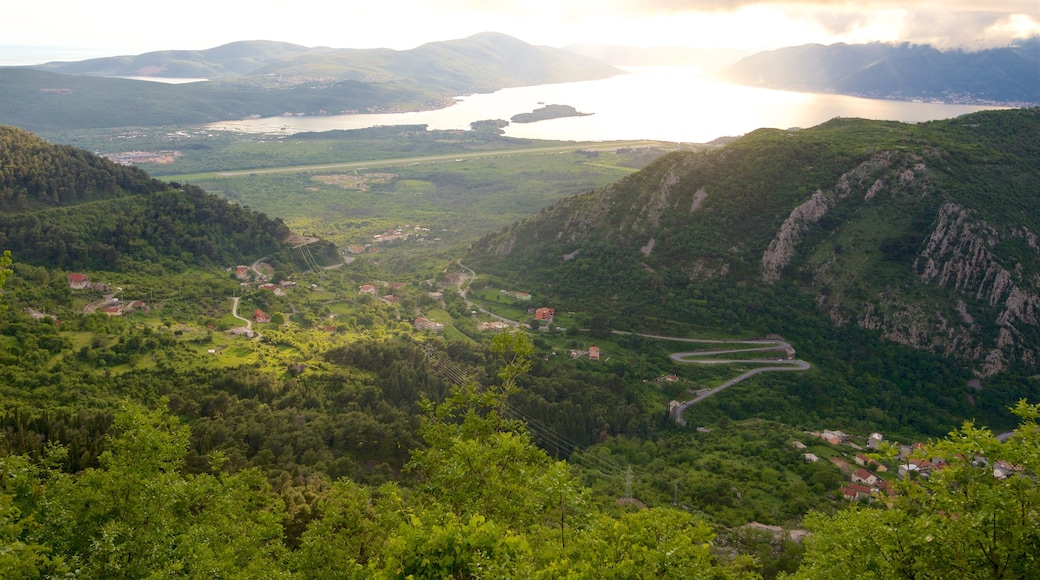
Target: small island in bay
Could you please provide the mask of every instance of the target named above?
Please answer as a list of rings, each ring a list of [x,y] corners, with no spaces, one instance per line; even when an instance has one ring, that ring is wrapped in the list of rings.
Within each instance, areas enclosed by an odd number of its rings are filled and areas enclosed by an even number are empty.
[[[588,116],[594,113],[584,113],[577,111],[574,107],[567,105],[560,105],[552,104],[536,109],[529,113],[523,113],[512,116],[511,121],[517,123],[529,123],[558,118],[582,116]]]

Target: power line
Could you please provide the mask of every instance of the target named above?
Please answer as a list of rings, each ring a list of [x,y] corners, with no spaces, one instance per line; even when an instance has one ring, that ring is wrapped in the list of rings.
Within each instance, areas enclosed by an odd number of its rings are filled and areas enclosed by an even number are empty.
[[[582,450],[583,445],[547,426],[506,401],[503,409],[509,418],[525,422],[529,432],[544,445],[568,450],[572,453]],[[472,385],[479,392],[484,392],[488,389],[469,374],[458,364],[437,351],[430,345],[426,345],[426,355],[436,369],[457,386]],[[623,465],[611,459],[602,457],[596,454],[582,454],[579,463],[592,463],[585,466],[597,470],[602,474],[608,477],[620,480],[624,475],[626,470]]]

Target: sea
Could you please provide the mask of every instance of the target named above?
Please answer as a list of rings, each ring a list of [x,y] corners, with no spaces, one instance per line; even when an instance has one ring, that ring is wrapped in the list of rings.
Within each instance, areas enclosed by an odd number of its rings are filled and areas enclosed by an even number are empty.
[[[510,137],[572,141],[652,140],[694,143],[709,142],[719,137],[738,136],[762,127],[787,129],[811,127],[839,116],[912,123],[951,118],[985,109],[1001,108],[973,105],[876,99],[769,89],[726,83],[696,67],[669,66],[665,67],[626,67],[626,74],[600,80],[509,88],[490,93],[457,96],[454,106],[420,112],[302,116],[289,112],[283,116],[214,123],[209,128],[250,133],[284,134],[397,125],[425,125],[432,130],[467,130],[474,121],[497,119],[508,120],[515,114],[530,112],[547,104],[569,105],[588,116],[560,118],[530,123],[510,123],[503,131]]]

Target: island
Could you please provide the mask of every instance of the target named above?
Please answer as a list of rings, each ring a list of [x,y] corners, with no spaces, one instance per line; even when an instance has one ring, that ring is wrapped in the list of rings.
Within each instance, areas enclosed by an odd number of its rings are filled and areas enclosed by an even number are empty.
[[[511,122],[522,123],[529,123],[558,118],[582,116],[589,116],[593,113],[584,113],[577,111],[574,107],[566,105],[560,105],[552,104],[536,109],[529,113],[523,113],[515,115],[511,118]]]

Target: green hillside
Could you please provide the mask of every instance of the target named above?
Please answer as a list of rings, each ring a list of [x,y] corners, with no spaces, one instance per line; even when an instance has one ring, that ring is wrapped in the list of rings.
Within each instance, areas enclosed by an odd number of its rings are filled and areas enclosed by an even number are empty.
[[[829,361],[857,370],[857,378],[836,378],[852,390],[833,390],[833,397],[852,396],[861,414],[867,407],[915,421],[913,392],[948,398],[941,413],[979,417],[989,396],[1008,403],[1015,395],[1036,395],[1036,384],[1025,378],[1036,374],[1040,357],[1040,293],[1038,232],[1040,228],[1040,149],[1034,137],[1040,129],[1040,109],[1026,109],[983,113],[919,125],[840,119],[803,131],[759,130],[716,152],[672,153],[609,188],[566,199],[504,232],[484,237],[466,261],[477,270],[544,293],[557,308],[598,314],[612,328],[662,334],[677,332],[779,333],[801,341],[801,354],[827,368]],[[982,384],[1016,383],[1009,393],[976,392],[966,385],[971,374]],[[915,359],[916,378],[885,362],[905,356]],[[910,397],[898,405],[882,391],[901,392]],[[869,387],[866,375],[883,382]]]
[[[1000,319],[1021,330],[1032,299],[1017,274],[1033,275],[1035,174],[1035,111],[974,117],[922,127],[845,120],[802,133],[762,131],[716,153],[671,155],[601,192],[570,198],[474,250],[479,276],[458,260],[408,274],[382,250],[321,268],[322,242],[286,248],[284,225],[186,186],[166,186],[77,150],[48,145],[17,129],[4,129],[3,200],[18,200],[17,211],[2,205],[1,249],[20,243],[12,261],[0,257],[0,577],[555,578],[845,578],[864,568],[883,578],[921,569],[924,577],[1027,577],[1036,566],[1040,406],[1020,404],[1009,414],[1008,398],[1036,395],[1036,381],[1008,370],[985,379],[982,392],[967,384],[970,374],[947,357],[884,340],[876,330],[849,323],[834,328],[817,296],[817,269],[805,269],[832,232],[864,219],[854,234],[884,240],[907,233],[887,228],[934,202],[940,225],[954,203],[991,199],[1002,174],[1007,177],[1001,203],[960,216],[956,232],[983,230],[990,253],[1019,260],[1009,274],[989,269],[1021,307]],[[801,372],[760,375],[687,411],[688,427],[668,416],[669,401],[730,378],[747,363],[690,366],[669,355],[692,346],[677,339],[610,333],[611,325],[713,337],[781,331],[810,365]],[[1021,428],[1007,443],[971,424],[912,453],[911,460],[934,466],[930,477],[899,477],[895,446],[868,450],[867,433],[882,428],[887,441],[909,443],[946,432],[969,416],[992,428]],[[478,332],[487,307],[521,318],[533,304],[556,304],[559,317],[542,331]],[[856,460],[875,472],[875,491],[845,507]],[[834,183],[831,192],[775,194],[797,177],[797,184]],[[72,288],[64,267],[90,266],[91,288]],[[760,218],[740,205],[756,199],[773,234],[751,232]],[[262,257],[269,244],[280,249],[238,276],[225,266]],[[865,283],[834,261],[845,295]],[[905,265],[906,240],[877,251]],[[1002,232],[1008,221],[1019,244],[1004,254]],[[491,283],[513,280],[532,292],[504,292]],[[870,210],[893,198],[907,215]],[[727,246],[722,253],[696,238],[698,229]],[[851,434],[826,441],[816,431],[841,427]],[[444,325],[443,333],[419,328],[419,315]],[[937,264],[944,254],[922,240],[921,249]],[[843,256],[867,250],[842,237]],[[948,184],[970,173],[978,180],[960,188]],[[530,156],[523,171],[552,167]],[[947,244],[988,256],[968,241]],[[428,166],[429,181],[444,177]]]
[[[0,247],[12,252],[19,262],[63,269],[124,271],[145,267],[179,271],[199,264],[228,265],[280,253],[289,254],[285,241],[291,232],[280,220],[273,220],[189,185],[173,187],[153,179],[139,169],[123,167],[79,149],[48,144],[33,135],[12,127],[0,127]],[[315,251],[326,261],[335,259],[335,249],[320,244]]]

